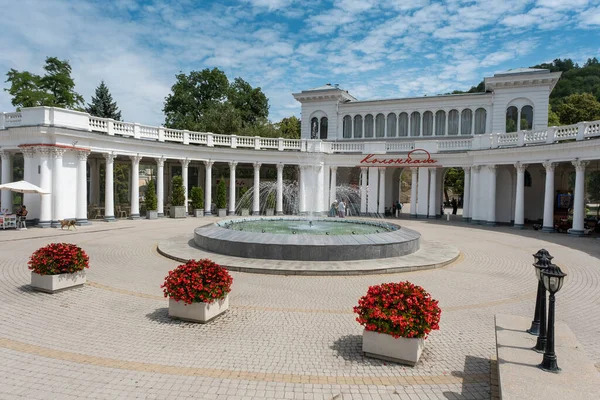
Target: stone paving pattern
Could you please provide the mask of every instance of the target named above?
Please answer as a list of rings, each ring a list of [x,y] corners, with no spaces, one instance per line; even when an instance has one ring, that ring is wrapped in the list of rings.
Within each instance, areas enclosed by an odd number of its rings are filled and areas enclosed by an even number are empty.
[[[0,232],[0,399],[186,399],[490,399],[496,391],[490,366],[495,357],[494,314],[499,313],[532,316],[536,286],[531,255],[544,246],[555,257],[554,261],[569,274],[561,292],[557,296],[557,319],[566,322],[594,363],[600,363],[600,289],[600,241],[594,238],[579,238],[499,227],[486,228],[442,221],[401,221],[404,226],[419,231],[427,241],[446,243],[461,250],[461,258],[441,269],[382,275],[337,276],[303,276],[263,275],[233,272],[234,282],[229,311],[207,325],[170,320],[160,286],[168,271],[179,264],[157,253],[157,242],[191,232],[195,227],[217,220],[189,218],[185,220],[125,221],[96,224],[73,231],[31,229]],[[363,357],[361,350],[361,330],[351,310],[370,285],[407,279],[426,288],[440,303],[442,314],[441,329],[431,334],[418,367],[411,368]],[[29,255],[39,247],[57,241],[77,243],[90,254],[89,285],[52,295],[31,291],[30,273],[26,265]]]

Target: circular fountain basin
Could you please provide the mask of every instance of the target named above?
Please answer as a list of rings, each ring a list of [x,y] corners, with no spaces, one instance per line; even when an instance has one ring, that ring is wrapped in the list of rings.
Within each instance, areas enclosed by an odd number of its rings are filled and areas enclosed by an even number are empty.
[[[270,218],[249,218],[225,220],[194,229],[194,243],[201,249],[215,253],[238,257],[265,259],[306,261],[336,261],[374,259],[403,256],[413,253],[419,249],[420,241],[420,233],[393,223],[344,219],[280,217]]]

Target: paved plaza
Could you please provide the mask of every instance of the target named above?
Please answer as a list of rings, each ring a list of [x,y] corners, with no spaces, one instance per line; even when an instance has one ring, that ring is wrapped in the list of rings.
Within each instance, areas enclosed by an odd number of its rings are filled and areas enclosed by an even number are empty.
[[[159,288],[168,271],[180,264],[157,253],[158,241],[180,236],[217,218],[176,220],[98,222],[74,231],[47,229],[0,231],[0,399],[237,399],[493,399],[495,381],[492,370],[495,354],[494,317],[497,313],[532,316],[536,287],[531,254],[545,247],[568,276],[557,298],[557,319],[566,323],[584,347],[589,358],[600,367],[600,240],[501,227],[475,227],[458,222],[401,220],[402,225],[420,232],[427,241],[446,243],[461,250],[457,260],[443,268],[403,273],[353,276],[306,276],[264,275],[235,272],[228,313],[205,325],[171,320],[167,315],[167,302]],[[441,302],[442,316],[439,330],[431,333],[419,364],[413,368],[363,357],[361,350],[361,328],[351,310],[370,285],[405,279],[422,286]],[[76,243],[90,255],[87,286],[51,295],[31,291],[27,259],[35,249],[54,241]]]

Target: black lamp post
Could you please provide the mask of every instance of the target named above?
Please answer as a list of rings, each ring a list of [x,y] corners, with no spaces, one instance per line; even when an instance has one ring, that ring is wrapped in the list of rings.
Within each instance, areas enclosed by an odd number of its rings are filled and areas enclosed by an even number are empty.
[[[559,267],[551,263],[550,266],[541,272],[544,286],[546,290],[550,293],[549,300],[548,326],[547,333],[548,337],[547,342],[546,349],[544,354],[542,363],[540,365],[541,369],[551,372],[558,373],[560,369],[557,364],[557,358],[554,349],[554,342],[555,301],[555,295],[562,287],[564,279],[567,274],[563,273]]]
[[[545,351],[547,338],[546,301],[546,296],[542,276],[542,272],[551,265],[551,260],[543,256],[539,259],[538,263],[534,264],[537,279],[542,288],[539,305],[539,312],[538,316],[539,324],[539,333],[537,341],[534,350],[541,353]]]
[[[541,258],[544,257],[548,259],[548,260],[552,260],[553,258],[546,249],[540,249],[537,253],[533,255],[535,261],[533,265],[536,267],[536,276],[538,279],[538,284],[536,300],[534,315],[534,319],[532,320],[531,327],[526,331],[533,335],[539,335],[540,325],[540,307],[543,300],[545,304],[545,290],[540,278],[538,272],[536,265],[538,265]]]

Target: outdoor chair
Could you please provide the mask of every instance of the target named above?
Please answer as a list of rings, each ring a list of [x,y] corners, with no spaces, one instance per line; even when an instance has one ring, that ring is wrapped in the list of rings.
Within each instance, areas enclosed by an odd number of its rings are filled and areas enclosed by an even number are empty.
[[[17,216],[16,228],[19,229],[27,229],[26,224],[26,217],[20,216],[18,218]]]
[[[122,206],[117,206],[117,211],[116,209],[119,218],[128,218],[127,211],[122,208],[120,207]]]

